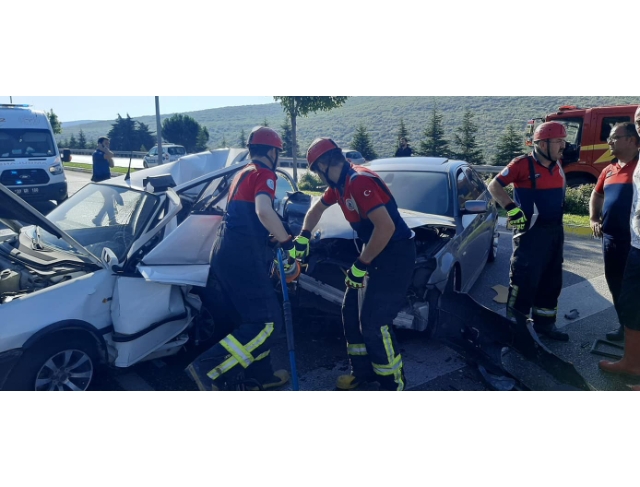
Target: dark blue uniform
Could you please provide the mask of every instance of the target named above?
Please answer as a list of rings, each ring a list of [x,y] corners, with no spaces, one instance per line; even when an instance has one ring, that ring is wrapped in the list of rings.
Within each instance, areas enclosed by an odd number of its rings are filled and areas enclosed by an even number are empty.
[[[399,214],[397,205],[386,184],[372,171],[365,167],[352,165],[340,189],[329,188],[322,197],[322,202],[327,206],[339,204],[347,220],[365,245],[370,240],[375,227],[367,216],[379,207],[385,207],[395,225],[395,232],[386,247],[370,265],[361,310],[358,305],[359,292],[350,288],[346,289],[342,310],[342,314],[348,353],[354,375],[361,381],[374,380],[380,382],[382,389],[404,390],[406,383],[403,372],[403,363],[392,328],[393,321],[406,303],[406,296],[414,270],[416,255],[413,233]]]
[[[109,161],[105,157],[105,153],[97,149],[92,155],[93,165],[93,173],[91,181],[95,182],[99,182],[107,180],[111,178],[111,175]]]
[[[511,261],[510,284],[507,314],[510,318],[529,318],[532,313],[537,330],[548,330],[556,325],[558,302],[562,287],[562,272],[564,237],[563,220],[566,183],[564,174],[559,163],[553,164],[548,168],[539,163],[532,154],[514,159],[500,174],[496,180],[504,187],[513,184],[515,201],[523,210],[531,226],[524,232],[517,232],[519,236],[514,236],[514,250]]]
[[[273,376],[270,353],[270,343],[275,327],[278,302],[269,274],[269,266],[274,258],[269,258],[268,231],[261,223],[256,213],[256,198],[263,194],[274,200],[277,177],[274,171],[255,161],[239,172],[234,179],[230,191],[225,219],[219,231],[219,237],[216,241],[212,263],[212,273],[222,289],[224,301],[231,303],[241,323],[233,332],[191,364],[188,370],[201,389],[210,390],[212,384],[221,389],[228,380],[242,375],[244,379],[254,379],[260,384],[268,383]]]
[[[638,163],[638,158],[622,167],[617,163],[611,164],[601,173],[594,191],[604,197],[602,216],[603,249],[605,276],[619,317],[620,319],[619,299],[627,260],[631,246],[631,234],[630,219],[634,193],[633,182],[633,175]]]

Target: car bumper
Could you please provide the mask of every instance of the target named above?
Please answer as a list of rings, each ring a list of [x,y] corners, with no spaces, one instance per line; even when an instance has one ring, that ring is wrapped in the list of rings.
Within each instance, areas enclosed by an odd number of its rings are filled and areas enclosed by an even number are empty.
[[[14,186],[7,186],[7,188],[26,201],[50,201],[48,200],[62,201],[66,199],[68,192],[67,182],[54,183],[43,186],[30,186],[26,187]]]
[[[6,352],[0,353],[0,390],[2,390],[7,378],[22,355],[24,351],[20,350],[11,350]]]

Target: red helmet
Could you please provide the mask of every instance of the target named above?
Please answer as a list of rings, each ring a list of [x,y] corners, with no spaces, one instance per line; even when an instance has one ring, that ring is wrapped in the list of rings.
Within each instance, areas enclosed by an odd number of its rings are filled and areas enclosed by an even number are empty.
[[[332,139],[328,138],[316,138],[312,143],[309,148],[307,152],[307,160],[309,165],[309,169],[311,169],[313,165],[319,158],[328,152],[340,148]]]
[[[279,134],[271,128],[259,126],[254,128],[248,137],[247,146],[256,145],[262,145],[276,148],[283,151],[283,142]]]
[[[547,140],[555,138],[567,138],[567,132],[565,127],[563,124],[556,122],[548,122],[542,124],[537,127],[535,131],[533,140],[534,142]]]

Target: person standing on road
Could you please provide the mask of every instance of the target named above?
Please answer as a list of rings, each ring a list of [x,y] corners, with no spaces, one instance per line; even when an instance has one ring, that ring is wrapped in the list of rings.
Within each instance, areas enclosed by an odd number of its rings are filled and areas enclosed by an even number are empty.
[[[405,137],[401,137],[400,140],[400,144],[395,154],[396,159],[397,158],[402,157],[411,157],[413,153],[412,149],[409,145],[407,140]]]
[[[618,160],[602,171],[590,200],[590,222],[594,237],[603,238],[603,252],[605,276],[620,321],[620,310],[618,305],[624,272],[631,245],[630,217],[633,200],[633,175],[638,163],[638,153],[640,146],[640,138],[633,123],[629,122],[614,125],[607,141],[610,147],[611,154]],[[624,328],[621,323],[617,330],[607,333],[606,338],[611,341],[624,341]]]
[[[308,256],[311,233],[320,220],[323,213],[334,204],[339,204],[347,220],[365,246],[352,266],[345,274],[346,289],[342,309],[343,324],[352,373],[338,378],[336,387],[341,390],[376,389],[402,391],[407,387],[401,358],[391,324],[406,302],[406,296],[414,270],[416,255],[414,235],[399,214],[396,202],[387,186],[376,173],[367,168],[348,163],[338,145],[330,138],[317,138],[306,152],[309,170],[317,174],[328,187],[322,198],[310,209],[305,218],[301,235],[296,238],[296,257],[301,258]],[[359,294],[363,294],[361,306],[359,310]]]
[[[110,139],[101,136],[98,140],[98,145],[92,156],[93,161],[91,181],[97,183],[111,179],[111,174],[110,169],[114,167],[114,155],[110,148]],[[112,191],[101,190],[104,200],[104,204],[92,222],[97,226],[101,226],[106,213],[109,216],[109,225],[116,225],[116,200],[119,204],[123,204],[122,199],[119,195],[114,195]]]
[[[187,372],[194,380],[201,391],[221,390],[238,380],[251,381],[263,389],[270,389],[284,385],[290,379],[287,370],[272,371],[270,346],[276,320],[275,312],[279,307],[276,294],[268,271],[273,258],[269,259],[269,233],[274,236],[289,257],[285,266],[287,270],[295,259],[294,243],[273,207],[276,188],[277,176],[275,172],[283,146],[282,140],[278,133],[268,127],[256,127],[249,136],[248,141],[251,163],[237,173],[230,187],[226,214],[215,243],[211,271],[220,284],[226,301],[232,304],[240,318],[240,325],[211,349],[200,356],[187,368]]]
[[[91,180],[93,182],[99,182],[107,180],[111,178],[110,168],[114,168],[114,161],[113,159],[114,155],[110,149],[110,140],[106,137],[100,137],[98,140],[98,145],[92,156],[93,162],[93,172]]]
[[[625,341],[623,358],[619,362],[599,361],[599,368],[604,371],[615,374],[636,378],[640,378],[640,245],[640,165],[637,165],[633,177],[633,197],[631,211],[631,248],[627,260],[618,303],[619,316],[621,323],[624,327],[624,335]],[[636,132],[640,137],[640,106],[634,116]]]
[[[554,340],[569,341],[569,336],[556,328],[558,301],[562,288],[562,273],[564,238],[563,220],[566,182],[560,161],[566,142],[567,133],[564,125],[556,122],[548,122],[540,125],[534,133],[534,151],[530,154],[516,158],[491,182],[488,188],[492,196],[507,212],[509,224],[514,230],[513,244],[514,248],[511,262],[509,295],[507,306],[507,316],[521,326],[526,326],[532,315],[536,333]],[[514,203],[504,188],[510,184],[514,186]]]

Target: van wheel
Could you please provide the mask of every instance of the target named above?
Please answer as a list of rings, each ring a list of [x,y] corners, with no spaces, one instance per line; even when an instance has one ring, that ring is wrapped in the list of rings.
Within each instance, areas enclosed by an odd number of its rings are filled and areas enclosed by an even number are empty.
[[[5,390],[24,391],[83,391],[87,390],[94,376],[98,360],[97,348],[90,338],[85,338],[61,333],[53,338],[49,337],[32,348],[27,350],[8,379],[5,385]]]
[[[67,195],[69,194],[65,194],[64,197],[61,198],[56,200],[57,205],[58,205],[67,200],[69,196]]]

